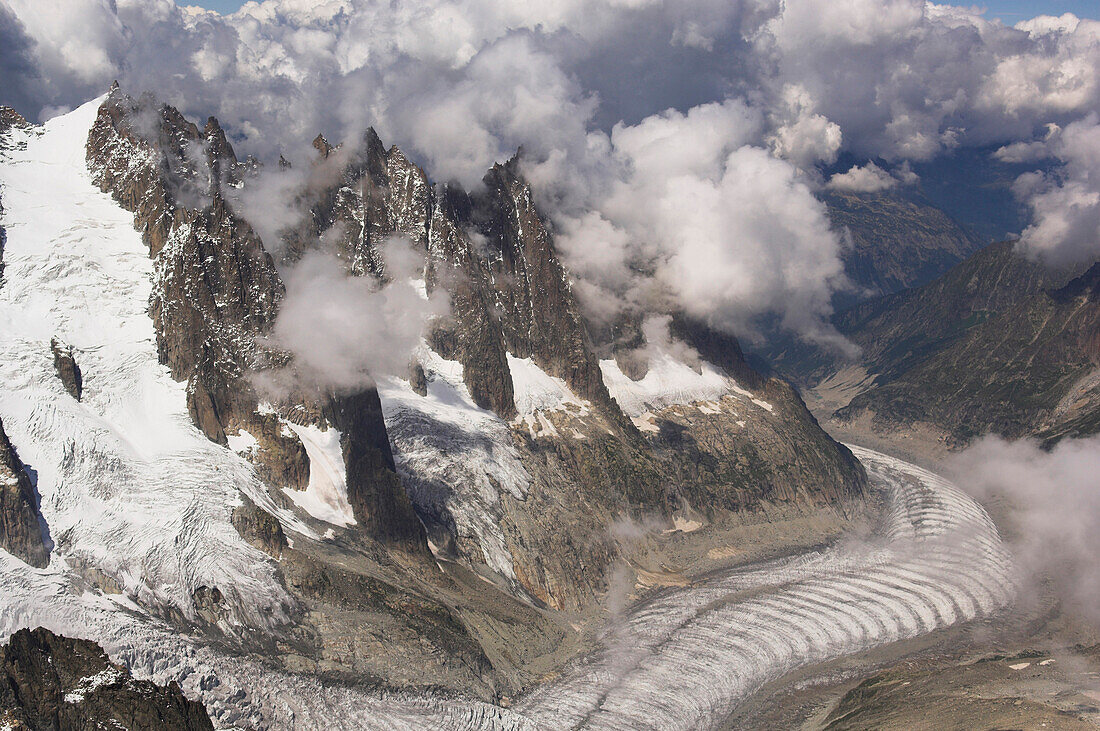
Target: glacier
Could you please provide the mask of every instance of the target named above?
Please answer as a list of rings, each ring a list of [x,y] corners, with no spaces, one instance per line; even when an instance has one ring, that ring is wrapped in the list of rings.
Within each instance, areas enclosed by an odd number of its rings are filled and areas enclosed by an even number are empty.
[[[740,702],[789,671],[995,613],[1010,604],[1016,591],[1012,561],[987,513],[958,488],[931,473],[875,451],[853,448],[887,507],[872,538],[709,575],[686,587],[664,590],[611,617],[594,651],[507,709],[467,699],[340,687],[273,669],[259,656],[226,653],[208,638],[184,634],[164,617],[194,615],[192,595],[199,586],[219,586],[230,608],[220,627],[229,635],[272,632],[294,619],[294,601],[278,583],[273,560],[241,540],[229,521],[242,493],[279,518],[287,532],[308,537],[315,535],[295,514],[273,503],[245,458],[208,440],[190,423],[183,388],[158,361],[153,327],[147,309],[154,268],[130,215],[93,185],[85,165],[84,143],[100,99],[21,134],[25,143],[1,154],[0,177],[8,236],[5,280],[0,293],[0,416],[25,462],[33,469],[54,548],[50,567],[37,570],[0,550],[0,636],[35,625],[96,641],[140,678],[179,682],[187,694],[204,702],[220,728],[359,729],[705,728],[719,725]],[[508,556],[494,536],[493,514],[504,494],[521,501],[530,479],[510,445],[507,424],[472,405],[455,364],[427,351],[420,355],[429,379],[427,400],[398,378],[378,384],[403,475],[432,464],[432,481],[409,489],[446,490],[446,476],[480,475],[479,491],[459,512],[466,529],[479,533],[489,566],[508,575]],[[737,388],[710,371],[689,372],[671,364],[658,364],[650,381],[609,380],[614,396],[636,417],[678,400],[712,401]],[[54,373],[49,343],[55,336],[71,344],[85,376],[83,401],[73,400]],[[568,396],[518,359],[510,362],[530,411],[568,400]],[[339,467],[318,473],[318,490],[341,515]],[[314,448],[332,454],[331,434],[317,433]],[[464,449],[440,463],[455,442]],[[605,361],[605,376],[618,368]]]

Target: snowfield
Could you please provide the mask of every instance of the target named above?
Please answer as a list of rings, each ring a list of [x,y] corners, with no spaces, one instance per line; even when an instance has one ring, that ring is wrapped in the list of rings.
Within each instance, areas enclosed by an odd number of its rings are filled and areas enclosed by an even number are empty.
[[[188,418],[183,389],[158,362],[152,323],[146,312],[154,268],[128,214],[93,186],[84,164],[84,141],[99,104],[98,99],[26,135],[26,149],[0,157],[0,176],[8,237],[5,282],[0,290],[0,416],[22,458],[34,472],[54,547],[49,568],[38,570],[0,550],[0,638],[24,627],[44,626],[58,633],[94,640],[139,678],[179,682],[187,694],[206,703],[219,728],[356,729],[708,728],[719,724],[746,696],[791,670],[997,612],[1012,601],[1015,590],[1011,560],[985,510],[959,490],[931,473],[869,450],[855,450],[890,508],[875,539],[720,573],[633,606],[610,622],[598,649],[507,710],[475,701],[323,686],[316,678],[274,671],[259,658],[228,654],[157,619],[166,614],[194,615],[192,595],[198,586],[217,586],[226,597],[225,632],[273,631],[292,618],[295,604],[276,581],[273,560],[242,541],[229,521],[242,493],[277,516],[289,531],[313,535],[296,517],[272,504],[245,458],[206,440]],[[508,424],[473,405],[456,364],[426,350],[420,355],[429,379],[427,398],[397,378],[380,384],[386,418],[409,489],[448,504],[461,529],[478,535],[489,565],[507,576],[511,566],[495,521],[503,499],[523,499],[530,479],[515,453]],[[610,365],[603,364],[613,394],[628,413],[721,397],[736,384],[659,362],[640,383],[618,381]],[[349,519],[335,432],[300,432],[313,464],[309,491],[333,522]],[[84,375],[84,399],[75,402],[54,373],[49,343],[54,336],[72,345]],[[526,363],[512,359],[525,407],[537,409],[564,394]],[[248,450],[249,438],[239,434],[233,447]],[[458,495],[451,485],[473,484]]]
[[[416,505],[445,508],[453,518],[458,535],[474,537],[481,548],[486,565],[507,579],[515,581],[512,557],[500,526],[502,492],[517,500],[524,500],[531,480],[514,445],[510,427],[494,413],[480,408],[475,404],[464,381],[462,363],[444,359],[422,343],[415,356],[427,375],[427,396],[419,396],[405,380],[390,377],[379,381],[378,388],[398,470]]]
[[[194,617],[193,591],[200,586],[218,587],[228,599],[223,629],[230,633],[276,626],[288,620],[294,603],[278,583],[271,560],[241,539],[229,521],[241,493],[278,514],[246,460],[211,442],[194,427],[187,412],[184,389],[158,361],[153,324],[147,312],[154,266],[129,214],[92,184],[85,162],[85,141],[101,100],[95,100],[27,135],[25,150],[10,152],[0,168],[7,237],[5,282],[0,291],[0,416],[23,461],[36,472],[42,512],[56,547],[49,572],[67,574],[65,564],[91,567],[117,583],[127,596],[148,607]],[[65,390],[54,370],[49,342],[53,336],[72,345],[84,378],[83,400],[77,403]],[[291,528],[295,519],[280,511]]]
[[[333,428],[322,430],[318,426],[308,425],[304,426],[286,422],[287,426],[298,436],[306,451],[309,462],[309,479],[305,492],[286,487],[283,492],[311,516],[340,527],[347,527],[356,523],[348,498],[345,466],[342,453],[340,432]]]

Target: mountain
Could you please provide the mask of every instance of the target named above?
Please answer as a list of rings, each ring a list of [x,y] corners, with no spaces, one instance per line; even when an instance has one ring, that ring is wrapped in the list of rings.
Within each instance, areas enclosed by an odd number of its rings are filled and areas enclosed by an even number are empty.
[[[23,464],[37,475],[37,497],[19,491],[23,527],[36,501],[57,561],[41,576],[19,561],[0,561],[3,581],[31,598],[65,585],[88,601],[116,603],[238,652],[257,653],[281,671],[311,673],[327,682],[435,689],[497,700],[527,687],[584,648],[586,625],[627,594],[660,586],[660,576],[707,572],[736,558],[824,540],[860,513],[867,475],[853,455],[823,432],[790,385],[749,368],[736,339],[676,313],[646,313],[668,321],[668,342],[631,341],[628,351],[590,332],[519,157],[491,168],[475,192],[433,182],[403,154],[369,131],[359,140],[333,147],[321,135],[295,198],[303,218],[266,242],[239,207],[240,193],[268,174],[255,160],[240,160],[216,118],[200,127],[149,95],[132,99],[115,86],[108,95],[44,125],[10,128],[0,171],[8,241],[0,317],[9,335],[0,346],[0,415]],[[416,267],[410,285],[449,304],[412,353],[408,369],[339,387],[311,377],[273,335],[293,272],[308,257],[335,254],[345,273],[383,289],[405,274],[388,269],[383,249],[395,235],[412,244]]]
[[[927,283],[980,249],[979,241],[949,216],[917,195],[888,191],[877,193],[826,192],[822,197],[834,228],[844,233],[850,244],[842,253],[846,273],[856,287],[856,292],[837,294],[838,309],[872,297],[889,294]]]
[[[0,422],[0,547],[33,566],[44,567],[49,563],[49,550],[41,525],[41,518],[33,485],[25,467],[4,431],[2,422]]]
[[[994,433],[1009,437],[1034,436],[1044,440],[1095,433],[1100,427],[1100,355],[1095,334],[1100,331],[1100,264],[1069,278],[1021,256],[1009,242],[989,246],[929,284],[860,304],[834,318],[837,328],[863,350],[858,363],[847,363],[822,353],[787,351],[776,360],[784,372],[795,373],[810,390],[811,397],[840,399],[832,420],[850,429],[863,424],[879,435],[920,430],[950,448],[962,446],[981,434]]]

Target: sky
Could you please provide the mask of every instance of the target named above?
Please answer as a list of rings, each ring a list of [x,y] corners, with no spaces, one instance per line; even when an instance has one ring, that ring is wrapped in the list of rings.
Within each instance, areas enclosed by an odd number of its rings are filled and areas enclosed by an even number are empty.
[[[1081,17],[1100,18],[1100,0],[996,0],[992,2],[972,4],[987,8],[986,17],[999,18],[1008,25],[1041,14],[1060,15],[1066,12],[1071,12]],[[181,0],[182,4],[193,4],[225,14],[230,13],[240,8],[246,0]]]
[[[1055,15],[1071,12],[1081,17],[1100,18],[1100,0],[996,0],[991,2],[974,3],[986,7],[988,16],[1000,18],[1007,23],[1014,23],[1040,14]],[[225,4],[232,7],[239,7],[241,3],[235,2],[226,2]]]
[[[1020,250],[1059,265],[1100,257],[1100,24],[1073,16],[1014,18],[1012,28],[968,8],[906,0],[424,0],[406,3],[365,0],[268,0],[229,17],[183,10],[170,0],[0,0],[0,102],[42,121],[103,93],[116,78],[128,94],[152,93],[195,120],[217,115],[238,152],[274,164],[282,154],[298,170],[309,169],[315,154],[309,143],[320,131],[331,141],[357,144],[369,125],[426,170],[432,179],[476,188],[488,168],[524,149],[521,167],[553,229],[590,322],[607,326],[626,315],[686,312],[734,335],[751,338],[773,322],[808,341],[841,349],[850,347],[829,324],[834,294],[850,287],[843,270],[844,232],[832,229],[820,194],[829,190],[868,194],[908,190],[921,184],[912,167],[968,148],[1034,168],[1016,178],[1013,190],[1031,219],[1021,235]],[[286,185],[259,186],[257,225],[295,211]],[[991,4],[999,13],[1095,9],[1096,2],[1004,2]]]

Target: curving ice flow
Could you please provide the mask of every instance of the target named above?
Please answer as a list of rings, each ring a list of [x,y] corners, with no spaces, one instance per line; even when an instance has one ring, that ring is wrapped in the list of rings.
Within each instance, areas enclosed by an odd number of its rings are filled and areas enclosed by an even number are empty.
[[[880,453],[853,447],[877,489],[885,490],[889,507],[876,541],[849,544],[731,572],[684,589],[670,591],[637,606],[609,628],[597,653],[574,664],[559,680],[535,691],[514,709],[545,729],[696,729],[716,726],[760,686],[793,670],[989,614],[1010,604],[1015,594],[1012,563],[989,516],[972,499],[936,475]]]
[[[0,550],[0,640],[19,628],[40,626],[98,642],[139,677],[179,682],[187,694],[206,703],[220,728],[444,729],[705,728],[719,723],[748,695],[791,670],[989,614],[1007,605],[1015,595],[1011,562],[988,515],[958,489],[930,473],[876,452],[854,449],[888,504],[875,538],[718,574],[639,603],[610,624],[597,651],[571,665],[558,680],[537,689],[510,710],[472,701],[326,686],[312,676],[280,673],[258,659],[224,653],[153,616],[193,612],[192,592],[201,585],[219,586],[231,608],[223,628],[230,633],[276,632],[296,609],[278,581],[272,560],[240,539],[229,519],[243,492],[299,535],[312,536],[310,529],[271,501],[246,459],[203,438],[187,415],[184,390],[158,362],[153,327],[146,311],[153,269],[130,216],[94,187],[85,168],[83,144],[98,106],[94,101],[23,136],[24,147],[0,155],[0,177],[8,236],[5,281],[0,288],[0,417],[23,459],[33,468],[54,547],[49,568],[37,570]],[[419,398],[405,382],[383,384],[383,399],[405,473],[439,477],[411,488],[446,492],[470,462],[481,472],[495,469],[500,489],[522,500],[528,478],[507,438],[507,426],[471,405],[456,365],[426,353],[429,399]],[[460,505],[463,524],[491,547],[500,495],[487,479],[477,499]],[[54,375],[49,343],[54,336],[71,344],[84,371],[84,399],[74,401]],[[345,514],[338,463],[317,473],[316,493],[339,515]],[[306,442],[312,458],[331,451],[334,433]],[[493,548],[486,559],[506,571],[507,553]],[[654,377],[653,394],[670,390]],[[241,434],[236,446],[247,451],[249,440]],[[103,594],[95,584],[121,592]]]

